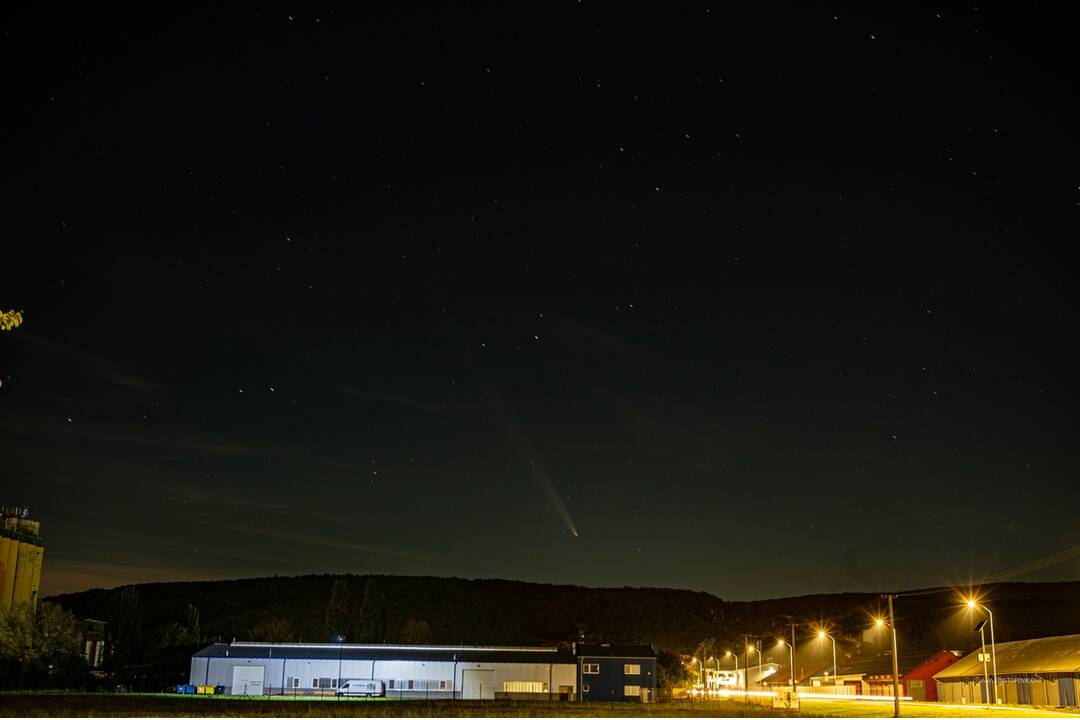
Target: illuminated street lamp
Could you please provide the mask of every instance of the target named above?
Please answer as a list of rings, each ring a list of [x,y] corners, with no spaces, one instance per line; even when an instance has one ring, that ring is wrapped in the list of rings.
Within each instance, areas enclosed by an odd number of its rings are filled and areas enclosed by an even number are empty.
[[[996,649],[995,645],[993,615],[989,609],[972,598],[969,598],[966,603],[968,608],[985,612],[989,619],[991,646],[991,654],[993,674],[993,696],[995,705],[999,703],[998,694],[998,679],[996,663]]]
[[[718,685],[718,677],[720,669],[720,660],[716,657],[710,656],[709,661],[716,661],[717,678],[715,680]]]
[[[836,653],[836,639],[824,630],[822,629],[818,631],[818,639],[822,640],[828,638],[832,643],[833,665],[832,669],[834,684],[836,683],[837,670]]]
[[[980,648],[979,659],[982,664],[984,673],[984,687],[986,694],[986,704],[988,710],[989,708],[990,693],[989,690],[989,678],[987,672],[987,655],[985,652],[985,637],[984,628],[987,623],[985,620],[980,620],[976,625],[974,630],[980,633]]]
[[[762,648],[759,643],[757,647],[748,644],[746,649],[748,654],[751,652],[756,652],[758,656],[758,669],[757,684],[761,684],[762,670]]]
[[[790,661],[790,675],[792,690],[793,694],[795,691],[795,675],[794,652],[794,647],[792,643],[785,642],[783,639],[778,639],[778,646],[786,645],[789,647]]]
[[[738,672],[739,668],[738,659],[737,653],[734,653],[729,650],[725,651],[725,657],[731,656],[734,659],[736,676],[736,683],[738,683]],[[718,661],[718,669],[719,667],[719,659]]]

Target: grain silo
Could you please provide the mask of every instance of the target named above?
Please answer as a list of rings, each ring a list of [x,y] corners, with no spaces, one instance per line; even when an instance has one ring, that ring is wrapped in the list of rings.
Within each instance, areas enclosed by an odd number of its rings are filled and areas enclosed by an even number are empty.
[[[0,609],[6,609],[17,603],[28,602],[36,603],[38,598],[44,549],[40,535],[40,523],[30,518],[28,509],[4,507],[2,511],[3,525],[0,529]]]

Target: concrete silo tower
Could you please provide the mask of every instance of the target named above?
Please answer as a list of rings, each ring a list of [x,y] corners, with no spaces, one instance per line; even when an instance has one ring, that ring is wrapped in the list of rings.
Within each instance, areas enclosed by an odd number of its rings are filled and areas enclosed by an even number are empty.
[[[3,525],[0,529],[0,610],[4,610],[16,604],[26,602],[36,603],[38,598],[44,550],[40,534],[40,523],[30,518],[28,509],[4,507],[2,511]]]

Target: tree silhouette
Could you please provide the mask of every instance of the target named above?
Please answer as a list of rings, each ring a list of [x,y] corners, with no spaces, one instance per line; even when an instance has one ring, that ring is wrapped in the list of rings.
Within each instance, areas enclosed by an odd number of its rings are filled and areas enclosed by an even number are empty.
[[[373,578],[369,578],[365,586],[358,627],[357,638],[362,643],[379,643],[384,641],[386,633],[386,616],[387,602]]]
[[[401,642],[405,644],[423,645],[431,642],[431,629],[429,624],[423,619],[418,620],[414,618],[409,618],[404,625],[401,631]]]
[[[326,626],[334,637],[342,637],[349,633],[350,627],[350,614],[349,610],[350,604],[348,583],[347,579],[339,578],[334,581],[327,606],[326,613]]]
[[[116,597],[110,622],[113,641],[113,651],[111,658],[118,665],[126,664],[134,658],[137,647],[141,638],[143,614],[140,596],[138,590],[132,586],[127,586],[120,590]]]
[[[252,628],[251,635],[253,640],[265,642],[292,642],[295,638],[295,633],[289,621],[283,618],[273,618],[259,622]]]

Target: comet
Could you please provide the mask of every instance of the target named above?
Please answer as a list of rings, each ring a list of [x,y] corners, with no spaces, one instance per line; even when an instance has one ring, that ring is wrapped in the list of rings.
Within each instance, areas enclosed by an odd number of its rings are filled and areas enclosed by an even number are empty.
[[[565,503],[554,482],[535,459],[536,454],[531,444],[508,414],[491,386],[486,388],[486,393],[489,397],[494,414],[500,426],[522,458],[528,462],[532,476],[543,491],[549,504],[574,538],[580,537],[574,521]]]

